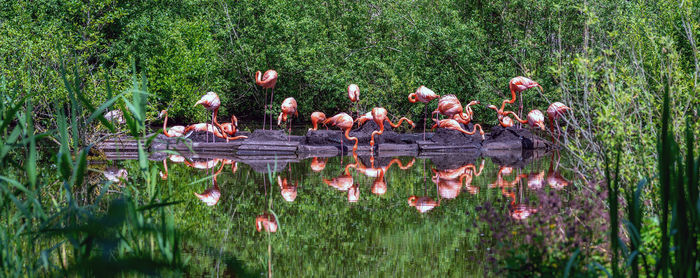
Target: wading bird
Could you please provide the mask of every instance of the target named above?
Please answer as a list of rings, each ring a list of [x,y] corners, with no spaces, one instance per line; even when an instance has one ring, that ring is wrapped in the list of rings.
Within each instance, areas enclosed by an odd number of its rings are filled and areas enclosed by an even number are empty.
[[[280,126],[282,121],[286,122],[289,129],[288,141],[290,140],[291,132],[291,126],[289,122],[288,121],[288,116],[292,114],[293,114],[298,117],[297,107],[297,103],[295,99],[292,97],[287,97],[283,102],[281,106],[281,111],[278,117],[278,126]],[[291,117],[289,117],[289,120],[291,120]]]
[[[270,233],[274,233],[276,232],[278,228],[278,224],[275,217],[271,214],[266,213],[256,217],[256,230],[259,232],[263,231],[263,230]]]
[[[355,103],[356,111],[356,112],[359,118],[359,111],[358,106],[360,91],[358,85],[354,84],[350,84],[347,89],[348,94],[348,98],[349,98],[351,102]]]
[[[326,115],[322,112],[320,112],[316,111],[311,114],[311,120],[313,127],[308,130],[317,130],[318,126],[319,123],[323,124],[323,123],[326,119]],[[324,127],[325,125],[327,130],[329,128],[324,124]]]
[[[418,101],[424,103],[424,127],[423,140],[425,140],[425,133],[427,118],[427,104],[433,100],[440,97],[440,96],[430,89],[424,86],[420,86],[414,93],[409,94],[408,99],[411,103],[415,103]]]
[[[465,125],[465,126],[470,123],[473,118],[474,114],[473,110],[471,108],[472,105],[480,104],[480,102],[478,101],[472,101],[464,107],[464,112],[460,114],[456,114],[451,118],[453,119],[460,123]],[[437,127],[437,123],[433,125],[431,129],[435,129]]]
[[[212,112],[212,125],[217,129],[221,130],[221,126],[219,124],[217,120],[217,116],[220,104],[220,100],[218,96],[215,92],[210,91],[205,95],[201,97],[199,101],[196,102],[194,106],[201,105],[208,110]],[[214,140],[213,136],[211,140]],[[208,136],[207,139],[208,142]]]
[[[555,124],[556,124],[557,134],[557,141],[559,140],[560,134],[560,129],[557,121],[566,111],[571,110],[571,109],[562,103],[560,102],[554,102],[548,107],[547,112],[550,123],[550,128],[553,132]]]
[[[270,69],[263,74],[259,71],[256,72],[255,77],[255,83],[263,88],[265,92],[265,104],[264,109],[265,113],[263,121],[263,131],[265,128],[265,122],[267,115],[268,104],[267,101],[267,89],[272,89],[272,95],[271,99],[269,103],[269,107],[271,108],[273,103],[274,97],[274,88],[276,84],[278,77],[278,73],[274,70]],[[270,115],[270,131],[272,128],[272,115]]]
[[[514,119],[519,122],[523,124],[528,124],[532,127],[534,128],[538,128],[538,127],[543,130],[545,130],[544,121],[544,115],[540,110],[534,109],[529,112],[527,116],[527,119],[525,120],[520,119],[514,112],[510,111],[506,111],[504,112],[504,116],[509,114],[513,115]]]
[[[541,91],[543,91],[542,87],[536,82],[526,77],[518,76],[519,77],[512,78],[509,83],[509,88],[511,92],[512,96],[512,100],[504,100],[502,103],[501,110],[505,109],[504,108],[506,103],[510,103],[511,104],[515,102],[516,98],[516,93],[520,93],[520,100],[519,111],[518,115],[522,115],[523,106],[522,101],[522,91],[535,87],[539,87]]]
[[[463,109],[459,100],[455,95],[445,95],[440,98],[438,104],[438,108],[431,113],[431,118],[432,116],[437,123],[438,118],[433,115],[437,114],[441,114],[445,116],[450,119],[456,117],[463,121],[468,120],[462,116],[463,112]]]
[[[404,166],[400,160],[396,158],[392,159],[386,166],[380,167],[374,167],[374,157],[372,156],[370,157],[371,165],[372,166],[368,167],[359,161],[355,155],[355,164],[348,165],[348,167],[352,167],[358,172],[368,177],[375,179],[371,188],[372,193],[377,195],[381,195],[385,194],[387,189],[387,185],[384,177],[386,173],[391,167],[393,164],[397,164],[398,167],[403,170],[406,170],[413,166],[415,158]]]
[[[222,130],[225,135],[228,136],[227,140],[233,140],[249,138],[246,136],[235,136],[237,129],[238,123],[237,119],[234,114],[234,116],[232,116],[231,121],[232,122],[228,123],[221,124]],[[230,137],[230,136],[234,136],[235,137]]]
[[[159,115],[160,118],[164,117],[163,128],[163,133],[168,137],[179,137],[183,136],[185,131],[185,127],[183,126],[174,126],[169,129],[167,129],[167,123],[168,119],[167,110],[162,110]]]
[[[496,111],[498,120],[500,125],[505,128],[514,126],[513,120],[509,117],[507,115],[502,109],[500,110],[494,105],[490,105],[486,107]],[[511,113],[513,113],[511,111],[507,111]]]
[[[387,117],[387,113],[388,113],[386,109],[382,107],[374,107],[371,112],[373,121],[378,125],[379,129],[377,132],[377,130],[373,131],[371,135],[370,146],[374,146],[374,142],[375,142],[374,138],[375,134],[381,135],[384,131],[384,121],[386,121],[394,128],[398,127],[403,121],[405,121],[410,124],[413,128],[415,127],[414,123],[410,120],[404,117],[400,118],[397,124],[393,124]]]
[[[126,123],[126,122],[123,116],[123,112],[120,110],[113,110],[106,113],[105,113],[103,117],[107,120],[111,122],[114,122],[118,124],[122,124]]]
[[[326,124],[330,123],[330,124],[339,128],[344,131],[345,138],[349,140],[354,140],[355,142],[353,149],[353,153],[355,153],[357,149],[358,143],[359,141],[357,137],[349,137],[349,133],[353,125],[353,118],[346,113],[340,113],[326,120],[322,123]],[[341,137],[341,153],[343,150],[343,141]]]
[[[362,126],[362,125],[368,121],[372,120],[373,119],[371,110],[354,120],[358,123],[358,127]]]
[[[199,123],[190,125],[185,128],[184,134],[188,134],[195,131],[202,132],[212,133],[216,137],[228,140],[232,140],[241,139],[247,138],[247,136],[241,136],[229,137],[225,132],[221,132],[217,127],[212,125],[208,123]],[[209,136],[207,133],[207,138]],[[220,129],[223,130],[223,128]]]
[[[483,141],[485,138],[484,132],[483,130],[479,124],[475,124],[472,131],[468,131],[464,130],[456,120],[452,119],[444,119],[437,122],[437,126],[441,128],[444,128],[458,131],[468,135],[472,135],[475,134],[477,129],[478,129]]]

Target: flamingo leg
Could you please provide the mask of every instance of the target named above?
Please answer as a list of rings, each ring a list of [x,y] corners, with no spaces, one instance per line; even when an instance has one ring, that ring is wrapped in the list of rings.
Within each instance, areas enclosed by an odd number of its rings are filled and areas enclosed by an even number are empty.
[[[288,138],[288,142],[290,142],[291,132],[291,115],[290,118],[288,122],[287,121],[288,131],[289,129]]]
[[[344,149],[343,144],[344,140],[342,136],[342,133],[341,135],[341,139],[340,137],[341,141],[341,164],[342,162],[342,156],[344,152]]]
[[[264,92],[265,96],[264,99],[264,106],[263,123],[263,130],[265,130],[267,115],[267,110],[268,106],[267,101],[267,90],[268,89],[264,88]]]
[[[274,103],[274,88],[272,88],[272,92],[271,97],[270,107],[273,107]],[[270,130],[272,130],[272,120],[273,122],[272,113],[270,116]]]
[[[519,96],[519,110],[518,117],[521,118],[522,118],[523,107],[522,92],[521,92]],[[519,128],[522,128],[522,124],[519,124]]]
[[[424,126],[423,139],[425,142],[426,138],[426,129],[427,113],[427,103],[425,103],[424,106]]]

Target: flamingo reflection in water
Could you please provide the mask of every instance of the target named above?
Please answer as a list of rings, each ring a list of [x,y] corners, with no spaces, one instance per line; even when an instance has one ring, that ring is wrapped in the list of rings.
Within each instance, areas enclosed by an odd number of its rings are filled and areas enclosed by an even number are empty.
[[[313,172],[320,172],[324,170],[327,162],[327,159],[322,159],[318,157],[313,157],[311,162],[310,167]]]
[[[205,190],[201,193],[194,193],[194,195],[208,206],[213,206],[217,204],[219,200],[221,195],[217,180],[217,176],[221,173],[223,169],[225,164],[222,163],[218,170],[213,174],[212,179],[213,185]]]
[[[568,186],[570,182],[562,176],[558,170],[560,157],[557,154],[557,158],[555,161],[555,153],[553,153],[552,156],[549,169],[547,173],[546,182],[551,188],[559,190],[564,188]]]
[[[264,213],[264,214],[257,216],[255,222],[256,220],[256,230],[259,232],[263,231],[271,233],[275,233],[278,229],[278,223],[275,218],[274,215],[268,213]]]
[[[159,175],[163,181],[168,179],[168,168],[167,161],[169,158],[171,162],[178,163],[182,163],[186,160],[183,156],[177,155],[171,155],[167,158],[163,160],[164,171],[159,171]]]
[[[479,192],[479,188],[471,185],[474,176],[479,176],[483,170],[484,166],[484,160],[482,159],[480,168],[477,170],[475,165],[471,163],[455,169],[440,170],[432,169],[433,175],[432,180],[438,187],[438,192],[441,197],[447,199],[454,199],[460,194],[463,182],[465,183],[467,190],[472,194],[476,194]]]
[[[344,173],[339,176],[332,179],[323,179],[324,183],[340,191],[348,191],[348,202],[356,202],[359,198],[359,188],[354,183],[354,178],[349,173],[349,168],[352,167],[352,164],[348,164],[345,168]]]
[[[421,197],[413,195],[408,198],[408,202],[409,206],[414,207],[421,213],[425,213],[431,210],[440,205],[440,201],[435,202],[432,198],[425,196]]]
[[[296,183],[292,185],[287,181],[287,178],[282,179],[279,175],[277,178],[278,184],[279,185],[281,190],[281,194],[284,200],[288,202],[294,202],[297,196],[297,191],[298,183]]]
[[[354,156],[355,162],[354,164],[349,164],[348,166],[352,167],[358,172],[368,177],[375,179],[372,185],[371,189],[372,193],[378,195],[382,195],[386,193],[387,189],[387,184],[385,179],[385,175],[392,165],[396,164],[401,170],[406,170],[412,167],[415,162],[415,158],[405,165],[397,158],[393,158],[386,166],[380,167],[374,167],[374,160],[375,160],[373,156],[370,157],[370,167],[368,167],[359,161],[356,156]]]

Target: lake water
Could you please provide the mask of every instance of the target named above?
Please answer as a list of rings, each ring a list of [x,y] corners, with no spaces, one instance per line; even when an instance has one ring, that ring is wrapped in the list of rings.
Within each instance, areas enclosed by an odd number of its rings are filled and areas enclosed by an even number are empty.
[[[570,240],[567,226],[576,225],[557,218],[579,195],[572,183],[574,174],[565,170],[563,159],[553,152],[528,161],[519,168],[499,165],[489,158],[465,159],[460,162],[459,156],[423,158],[405,157],[376,158],[351,156],[307,159],[289,162],[269,158],[250,165],[229,159],[187,159],[173,154],[162,161],[150,161],[160,169],[161,183],[160,194],[181,202],[168,208],[183,234],[184,251],[192,267],[189,271],[191,275],[223,276],[238,275],[291,277],[320,276],[365,277],[372,276],[468,276],[498,273],[503,255],[522,243],[544,239],[546,245]],[[119,160],[90,166],[95,170],[126,175],[139,172],[136,160]]]

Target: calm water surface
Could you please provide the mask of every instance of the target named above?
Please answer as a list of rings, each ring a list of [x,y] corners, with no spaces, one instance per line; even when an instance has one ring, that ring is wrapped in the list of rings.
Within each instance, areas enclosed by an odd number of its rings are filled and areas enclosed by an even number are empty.
[[[576,193],[571,183],[573,175],[558,165],[560,157],[547,153],[520,168],[497,165],[489,158],[465,159],[440,157],[426,158],[402,157],[351,157],[311,158],[288,163],[281,159],[268,158],[249,164],[229,159],[184,158],[172,155],[161,161],[150,161],[160,168],[163,195],[182,202],[169,208],[184,234],[185,253],[189,256],[192,275],[223,276],[237,274],[288,277],[313,276],[449,276],[482,275],[494,258],[493,253],[505,247],[489,231],[490,227],[509,230],[505,235],[515,239],[533,236],[515,232],[520,225],[533,225],[531,218],[545,212],[541,203],[543,196],[559,196],[565,200]],[[138,163],[133,160],[110,162],[108,168],[137,173]]]

